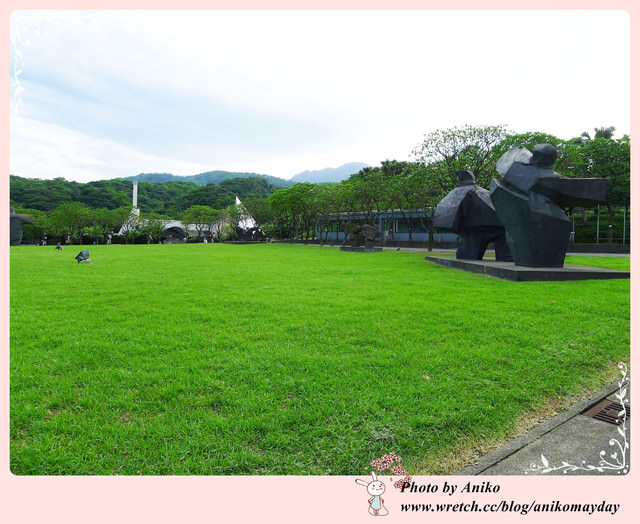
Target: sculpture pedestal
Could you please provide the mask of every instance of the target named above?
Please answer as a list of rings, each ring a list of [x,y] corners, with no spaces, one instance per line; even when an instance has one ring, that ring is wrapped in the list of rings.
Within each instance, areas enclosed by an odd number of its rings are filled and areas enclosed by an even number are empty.
[[[442,257],[426,256],[425,260],[439,264],[443,266],[486,275],[510,281],[560,281],[602,279],[630,279],[630,272],[592,267],[567,265],[561,268],[553,267],[529,267],[517,266],[511,262],[503,262],[488,260],[477,261],[473,260],[462,260],[449,257]]]

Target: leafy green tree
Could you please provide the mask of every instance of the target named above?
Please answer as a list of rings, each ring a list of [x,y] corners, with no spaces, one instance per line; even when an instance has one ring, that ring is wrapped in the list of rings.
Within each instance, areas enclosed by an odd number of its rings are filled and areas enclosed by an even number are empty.
[[[350,177],[338,183],[337,188],[337,200],[340,211],[341,219],[344,215],[345,220],[341,220],[338,226],[340,230],[345,231],[348,235],[348,227],[355,219],[356,214],[358,213],[360,208],[357,190],[357,185],[353,182],[352,177]]]
[[[626,216],[630,203],[630,139],[627,137],[617,140],[605,138],[596,138],[586,141],[578,148],[583,158],[581,174],[587,177],[602,177],[608,180],[607,192],[605,205],[608,212],[608,242],[613,243],[613,224],[615,220],[616,208],[622,207]]]
[[[183,224],[193,224],[196,228],[198,240],[201,240],[205,231],[210,232],[212,229],[212,225],[220,216],[221,212],[208,206],[196,205],[189,207],[182,217]]]
[[[466,126],[461,129],[438,131],[426,136],[425,141],[413,150],[415,161],[410,177],[407,181],[407,185],[412,194],[411,200],[417,208],[422,210],[419,217],[422,227],[429,232],[428,250],[433,250],[434,232],[433,220],[437,203],[458,184],[456,170],[470,170],[474,172],[478,185],[488,185],[495,172],[496,153],[494,148],[504,140],[506,134],[504,128],[500,126],[481,128]]]
[[[328,240],[328,234],[330,229],[334,228],[338,231],[340,226],[339,213],[341,212],[339,187],[334,183],[319,185],[317,194],[318,204],[318,228],[320,232],[320,240],[325,244]]]
[[[269,196],[268,202],[272,211],[276,227],[274,228],[279,238],[297,238],[308,240],[315,237],[318,220],[321,213],[320,206],[323,189],[321,185],[306,182],[295,184],[288,188],[279,189]]]
[[[274,215],[275,223],[276,224],[277,238],[283,239],[288,238],[292,238],[292,234],[291,225],[293,220],[290,202],[291,198],[291,194],[287,189],[283,188],[276,191],[268,197],[268,201]]]
[[[420,171],[415,163],[384,160],[381,164],[381,171],[384,182],[386,198],[385,204],[387,209],[398,211],[407,222],[408,228],[409,241],[413,241],[413,229],[415,219],[422,214],[422,203],[417,197],[420,190],[420,185],[424,181],[419,177],[415,175]],[[390,230],[392,241],[395,241],[395,234],[393,230],[393,223],[387,230]],[[424,223],[420,224],[424,227]]]
[[[385,182],[380,167],[365,167],[357,173],[350,176],[347,180],[340,183],[340,187],[347,192],[348,200],[351,204],[353,213],[362,216],[361,221],[366,224],[375,225],[381,213],[387,206],[387,194],[385,190]]]
[[[165,230],[167,225],[173,220],[169,217],[154,213],[152,213],[144,216],[143,220],[140,221],[138,230],[146,237],[148,243],[159,243],[162,234]]]
[[[289,204],[291,208],[291,216],[295,218],[292,227],[295,236],[306,241],[315,237],[317,219],[319,211],[318,200],[318,185],[306,182],[304,183],[298,183],[285,190],[290,192]]]
[[[418,217],[423,229],[429,232],[428,250],[432,252],[434,241],[434,220],[435,210],[439,201],[457,184],[457,179],[454,183],[449,176],[449,166],[442,162],[436,162],[428,165],[417,163],[409,176],[407,184],[411,192],[411,201],[416,208],[422,210]]]
[[[94,243],[101,243],[104,239],[104,235],[109,231],[114,230],[111,210],[105,209],[88,209],[86,224],[83,229],[83,237],[88,237],[94,241]]]
[[[213,224],[212,228],[212,232],[216,241],[221,242],[227,240],[236,240],[237,236],[236,229],[242,217],[235,204],[225,207],[221,212],[218,221]]]
[[[598,127],[594,128],[594,138],[599,138],[612,139],[615,129],[614,125],[607,127]],[[590,140],[591,138],[590,134],[586,131],[580,134],[580,138],[584,140]]]
[[[247,211],[261,227],[267,236],[272,236],[273,230],[274,214],[267,197],[249,197],[242,201]]]
[[[608,127],[604,127],[594,128],[594,138],[599,138],[612,139],[614,134],[615,128],[614,126],[610,126]]]
[[[90,209],[78,202],[68,202],[60,205],[49,215],[50,223],[54,236],[61,237],[67,234],[71,235],[71,239],[78,239],[79,243],[83,243],[83,232],[85,228],[90,225]]]
[[[458,170],[472,170],[478,184],[484,187],[488,186],[495,173],[494,147],[503,141],[507,134],[505,126],[484,126],[480,127],[468,125],[462,127],[435,131],[426,135],[421,143],[413,149],[413,156],[417,162],[425,166],[437,164],[444,168],[451,182],[448,186],[455,186],[457,182],[457,177],[455,173]]]
[[[118,232],[125,220],[131,209],[125,207],[121,207],[116,209],[99,209],[89,210],[89,221],[91,229],[91,235],[95,238],[98,243],[105,241],[106,234],[110,232]]]

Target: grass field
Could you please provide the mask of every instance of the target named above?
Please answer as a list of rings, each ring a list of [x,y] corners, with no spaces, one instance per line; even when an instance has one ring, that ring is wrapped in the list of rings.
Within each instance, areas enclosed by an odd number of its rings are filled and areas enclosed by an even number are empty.
[[[334,248],[279,244],[259,245],[190,244],[186,245],[90,246],[92,264],[77,264],[73,258],[81,248],[11,247],[10,449],[11,470],[17,474],[206,474],[362,474],[370,461],[390,451],[399,455],[410,474],[449,474],[453,456],[483,448],[512,435],[527,414],[600,387],[621,359],[627,361],[630,353],[630,289],[628,280],[545,283],[513,283],[449,269],[426,262],[423,254],[390,251],[377,254],[347,253]],[[580,261],[628,269],[629,259],[594,257]]]

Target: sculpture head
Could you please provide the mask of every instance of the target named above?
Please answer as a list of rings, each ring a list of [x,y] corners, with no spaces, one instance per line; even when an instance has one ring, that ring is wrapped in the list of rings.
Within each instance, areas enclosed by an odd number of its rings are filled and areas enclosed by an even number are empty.
[[[529,164],[535,165],[541,168],[551,168],[557,160],[557,151],[555,147],[548,143],[546,144],[539,144],[534,147],[533,156],[529,160]]]
[[[533,155],[528,149],[523,146],[518,146],[512,148],[501,156],[496,165],[496,169],[500,176],[504,177],[511,167],[515,164],[529,164]]]
[[[472,171],[464,170],[459,170],[455,172],[458,177],[459,181],[458,186],[473,185],[475,184],[475,177]]]

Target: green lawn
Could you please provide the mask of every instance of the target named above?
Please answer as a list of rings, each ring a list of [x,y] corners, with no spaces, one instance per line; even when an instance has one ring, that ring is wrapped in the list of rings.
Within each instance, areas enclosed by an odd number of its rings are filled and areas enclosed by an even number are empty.
[[[460,446],[509,437],[519,417],[553,398],[563,398],[600,387],[615,363],[630,358],[630,293],[628,280],[545,283],[515,283],[457,271],[426,262],[423,254],[388,251],[377,254],[348,253],[334,248],[279,244],[259,245],[191,244],[187,245],[89,246],[92,264],[77,264],[73,258],[81,248],[11,247],[11,470],[17,474],[263,474],[362,474],[370,461],[390,451],[402,456],[408,473],[447,474],[438,464]],[[629,265],[628,259],[594,257],[598,264]]]
[[[610,269],[630,271],[630,257],[620,257],[580,256],[567,256],[564,263],[568,264],[588,266],[604,268]]]

